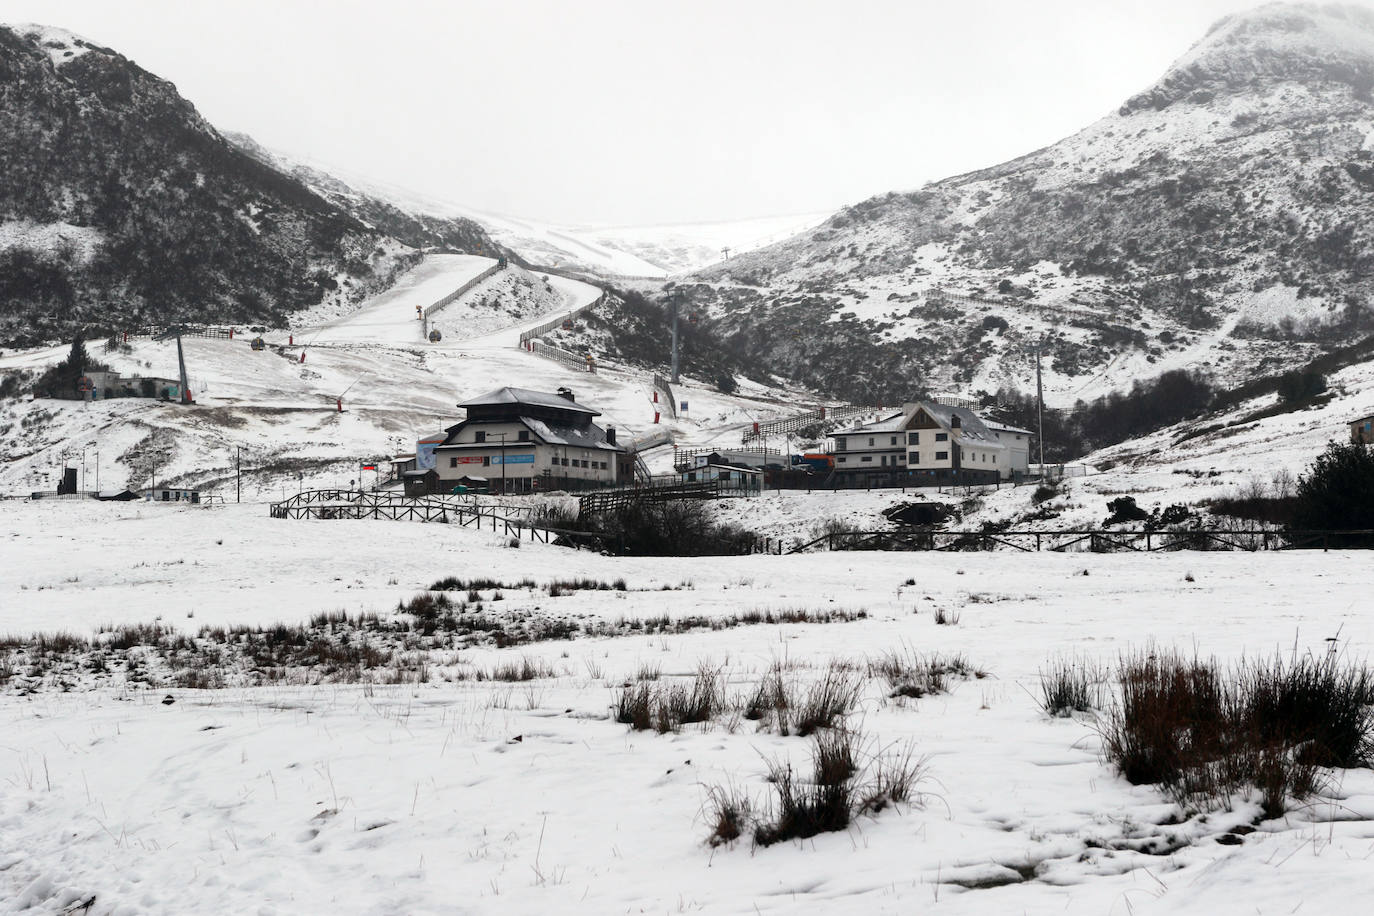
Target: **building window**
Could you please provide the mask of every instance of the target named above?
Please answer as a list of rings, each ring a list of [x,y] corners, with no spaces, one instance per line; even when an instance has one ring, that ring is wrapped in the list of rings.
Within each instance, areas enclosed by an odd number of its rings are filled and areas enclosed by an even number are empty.
[[[948,441],[948,434],[943,432],[939,432],[935,434],[935,441],[940,442]]]
[[[847,457],[841,456],[837,458],[838,463],[847,463]]]
[[[869,437],[868,440],[868,446],[870,447],[874,446],[875,442],[875,441],[874,437]]]
[[[475,442],[480,443],[484,443],[486,440],[486,432],[481,430],[475,432]]]
[[[919,444],[919,432],[912,432],[908,434],[908,440],[909,444]]]
[[[565,467],[569,466],[569,460],[564,456],[561,460],[561,466]]]
[[[896,445],[898,440],[896,436],[892,436],[890,440],[890,444],[892,445]]]
[[[885,455],[881,456],[881,464],[884,466],[888,465],[887,464],[887,457],[888,456]]]
[[[843,437],[836,437],[836,448],[837,452],[843,452],[847,451],[847,439]]]
[[[528,430],[520,430],[517,434],[517,441],[525,442],[529,441],[529,434]]]
[[[919,465],[920,461],[920,457],[918,452],[911,452],[908,456],[908,460],[909,464],[914,465]]]
[[[490,456],[483,456],[483,466],[491,466],[491,460]]]
[[[456,468],[458,463],[456,456],[450,458],[450,468]]]
[[[935,454],[935,461],[941,461],[948,460],[949,454],[947,451],[937,451]]]
[[[872,462],[872,456],[862,456],[860,460],[863,462]]]

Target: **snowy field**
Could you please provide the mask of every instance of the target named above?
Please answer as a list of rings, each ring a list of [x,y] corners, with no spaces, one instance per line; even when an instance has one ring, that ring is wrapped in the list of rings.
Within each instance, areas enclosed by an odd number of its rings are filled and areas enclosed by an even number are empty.
[[[1367,553],[1072,555],[840,553],[783,557],[620,559],[526,543],[515,550],[489,532],[413,523],[272,521],[261,504],[219,507],[0,502],[0,633],[66,630],[88,636],[107,624],[158,621],[191,633],[206,624],[300,622],[321,611],[375,611],[385,616],[439,577],[626,580],[626,591],[579,591],[563,596],[515,586],[488,604],[507,614],[554,613],[592,618],[727,616],[754,610],[866,610],[862,621],[746,626],[663,635],[557,640],[501,650],[479,645],[436,658],[427,682],[191,690],[163,686],[6,689],[0,699],[0,911],[62,914],[94,898],[89,913],[793,912],[1094,913],[1360,912],[1374,846],[1374,777],[1367,771],[1333,772],[1326,793],[1277,820],[1262,820],[1252,799],[1208,815],[1183,812],[1154,788],[1129,786],[1102,761],[1092,718],[1051,719],[1037,707],[1038,670],[1064,653],[1112,664],[1121,652],[1154,644],[1221,658],[1325,650],[1333,637],[1356,660],[1374,646]],[[908,748],[926,760],[919,801],[860,818],[846,831],[754,850],[747,839],[713,849],[705,816],[712,787],[729,786],[764,801],[769,760],[807,764],[810,740],[763,732],[736,712],[665,735],[632,731],[609,716],[620,687],[646,666],[686,684],[704,663],[720,671],[730,697],[746,696],[774,663],[807,682],[834,659],[863,664],[890,651],[961,653],[986,676],[953,681],[949,694],[891,700],[885,683],[868,676],[852,720],[873,755]],[[521,684],[469,678],[526,657],[548,671]],[[1232,846],[1234,826],[1258,827]]]

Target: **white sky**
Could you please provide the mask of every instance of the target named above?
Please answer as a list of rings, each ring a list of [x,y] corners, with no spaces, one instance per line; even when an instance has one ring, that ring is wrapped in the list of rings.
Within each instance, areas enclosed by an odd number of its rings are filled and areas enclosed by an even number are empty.
[[[1248,5],[1244,0],[547,0],[232,0],[0,0],[0,22],[59,25],[116,50],[173,83],[219,128],[247,132],[271,148],[440,196],[480,210],[567,223],[640,224],[731,219],[824,210],[1001,161],[1058,140],[1108,112],[1152,82],[1220,16]]]

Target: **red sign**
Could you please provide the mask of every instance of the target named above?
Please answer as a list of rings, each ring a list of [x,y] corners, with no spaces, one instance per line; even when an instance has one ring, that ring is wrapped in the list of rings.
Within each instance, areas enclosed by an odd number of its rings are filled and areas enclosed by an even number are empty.
[[[457,458],[458,464],[482,464],[483,458],[479,456],[465,456]]]
[[[375,464],[365,464],[361,466],[361,470],[370,471],[376,471],[377,469]]]

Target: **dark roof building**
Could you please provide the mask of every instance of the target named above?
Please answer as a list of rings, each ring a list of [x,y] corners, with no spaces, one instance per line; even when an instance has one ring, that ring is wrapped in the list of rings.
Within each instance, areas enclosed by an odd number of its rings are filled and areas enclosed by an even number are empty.
[[[538,489],[610,485],[617,479],[617,459],[625,450],[617,444],[615,429],[601,427],[592,421],[601,412],[576,402],[573,392],[566,388],[550,393],[505,386],[457,405],[466,410],[467,419],[446,429],[443,442],[434,448],[436,466],[443,485],[475,471],[491,480],[493,487],[502,491],[528,492]]]

